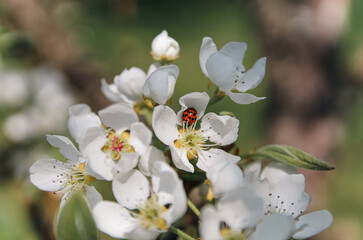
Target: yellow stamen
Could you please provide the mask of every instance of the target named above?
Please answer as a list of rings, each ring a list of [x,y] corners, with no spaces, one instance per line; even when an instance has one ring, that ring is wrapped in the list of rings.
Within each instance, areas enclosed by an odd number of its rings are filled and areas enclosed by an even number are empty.
[[[190,160],[198,157],[198,152],[193,148],[192,150],[188,150],[187,153],[187,158]]]
[[[206,196],[206,198],[208,201],[212,201],[214,199],[214,195],[212,185],[209,179],[206,179],[204,182],[204,184],[208,185],[208,192]]]
[[[183,145],[183,142],[180,140],[176,140],[174,143],[175,147],[181,149]]]
[[[88,185],[89,185],[93,182],[97,180],[96,178],[90,175],[86,175],[84,179],[85,179],[85,183]]]
[[[129,133],[125,131],[121,134],[121,139],[125,141],[127,141],[130,137],[130,133]]]
[[[206,196],[206,199],[211,202],[214,198],[214,195],[213,190],[210,186],[208,189],[208,192]]]
[[[85,169],[85,162],[80,164],[79,163],[79,168],[83,173]]]
[[[167,225],[166,221],[162,218],[158,218],[156,223],[155,224],[156,227],[161,230],[165,230],[167,229]]]
[[[145,104],[148,108],[153,109],[154,106],[153,105],[151,100],[145,100]]]

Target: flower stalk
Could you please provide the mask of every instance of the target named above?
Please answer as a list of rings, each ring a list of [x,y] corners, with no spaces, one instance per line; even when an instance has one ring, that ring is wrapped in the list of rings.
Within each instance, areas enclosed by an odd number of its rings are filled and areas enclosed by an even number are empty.
[[[185,240],[195,240],[194,238],[184,232],[177,228],[172,225],[169,227],[169,231],[177,235],[181,238]]]
[[[190,209],[194,212],[196,216],[200,219],[200,215],[201,215],[199,210],[189,198],[187,201],[187,202]]]

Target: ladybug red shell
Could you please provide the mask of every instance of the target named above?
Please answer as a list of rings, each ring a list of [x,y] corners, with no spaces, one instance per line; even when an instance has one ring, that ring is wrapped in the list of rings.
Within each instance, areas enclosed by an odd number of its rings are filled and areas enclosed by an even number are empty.
[[[195,108],[189,107],[191,108],[187,108],[183,113],[182,118],[183,123],[186,123],[188,125],[192,125],[196,122],[197,118],[197,110],[196,112]]]

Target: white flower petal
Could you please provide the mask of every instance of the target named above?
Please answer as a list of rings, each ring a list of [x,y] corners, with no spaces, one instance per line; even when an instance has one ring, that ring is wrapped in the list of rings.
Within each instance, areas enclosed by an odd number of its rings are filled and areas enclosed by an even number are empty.
[[[245,92],[246,91],[254,88],[258,86],[262,81],[265,75],[266,57],[264,57],[259,59],[251,69],[247,71],[241,80],[236,86],[236,89],[241,92]]]
[[[106,138],[106,133],[104,128],[100,126],[95,126],[97,127],[92,127],[88,129],[87,130],[83,135],[84,136],[80,139],[79,144],[80,151],[84,154],[85,148],[87,148],[88,144],[89,144],[95,140],[93,139],[95,139],[102,136],[104,138]]]
[[[139,156],[137,153],[133,152],[129,153],[125,153],[121,154],[121,158],[115,165],[115,170],[116,170],[122,173],[126,173],[128,172],[137,166]]]
[[[163,217],[169,225],[176,221],[184,215],[187,209],[187,200],[182,180],[180,180],[177,174],[167,163],[163,162],[158,162],[153,166],[152,175],[152,181],[153,189],[157,194],[159,203],[163,205],[171,204],[168,209],[163,215]]]
[[[235,231],[240,231],[247,227],[252,227],[258,223],[264,216],[264,205],[262,199],[259,198],[253,190],[247,187],[242,187],[233,191],[226,193],[220,200],[217,206],[218,211],[221,221],[226,222],[231,229]]]
[[[285,240],[290,238],[295,227],[294,220],[292,217],[291,217],[278,214],[274,214],[276,215],[270,215],[265,218],[261,223],[257,225],[255,234],[253,239],[256,240],[267,240],[265,239],[274,240]]]
[[[90,208],[91,209],[103,200],[102,195],[97,191],[95,187],[91,186],[88,186],[86,183],[84,186],[86,191],[85,193],[85,197],[88,204]]]
[[[115,238],[128,238],[128,234],[138,225],[132,218],[126,209],[114,202],[108,201],[103,201],[98,204],[92,209],[92,214],[96,224],[97,228],[103,232]]]
[[[236,65],[241,65],[246,51],[247,49],[247,44],[243,42],[230,42],[226,44],[220,49],[220,53],[221,52],[232,58],[235,64]]]
[[[160,231],[152,229],[147,229],[141,226],[137,226],[130,234],[130,239],[133,239],[138,240],[136,239],[145,240],[152,240],[157,238],[160,233],[164,232],[166,231]]]
[[[189,161],[187,157],[187,153],[181,149],[177,148],[173,145],[169,145],[171,152],[172,156],[172,160],[176,167],[179,169],[189,172],[194,172],[194,168],[192,164]]]
[[[169,107],[165,106],[158,106],[154,108],[154,110],[152,118],[152,124],[155,134],[164,144],[168,145],[173,144],[174,140],[178,138],[179,133],[177,129],[176,119],[176,115],[174,111]]]
[[[133,108],[129,105],[124,103],[117,103],[103,109],[98,112],[103,124],[108,127],[110,127],[116,131],[120,129],[125,128],[129,129],[132,123],[136,122],[138,121],[138,117],[136,113]]]
[[[151,144],[152,134],[151,130],[143,123],[139,122],[138,122],[131,124],[130,133],[130,137],[129,142],[134,148],[137,153],[141,155],[145,154],[150,144]]]
[[[258,196],[265,201],[265,206],[269,208],[269,204],[276,203],[281,203],[280,199],[273,199],[273,201],[271,201],[269,193],[270,194],[271,193],[269,183],[267,179],[262,180],[257,176],[259,175],[252,173],[254,172],[243,172],[245,173],[244,182],[247,186],[255,191],[257,196]]]
[[[117,87],[114,83],[110,84],[107,83],[105,79],[102,79],[101,82],[101,90],[106,97],[107,98],[111,101],[114,102],[119,102],[123,100],[123,99],[120,95],[120,93],[117,88]]]
[[[210,79],[215,85],[219,87],[221,91],[228,92],[232,90],[236,84],[238,71],[236,67],[232,58],[220,52],[216,52],[209,57],[206,62],[206,69],[208,73]]]
[[[251,174],[255,174],[253,175],[259,176],[261,169],[261,161],[255,161],[247,165],[244,169],[244,171],[245,175]]]
[[[320,211],[316,211],[299,217],[299,219],[296,223],[296,228],[300,230],[293,235],[294,240],[295,239],[305,239],[315,235],[326,229],[330,227],[333,221],[333,217],[331,213],[327,210],[322,210]]]
[[[305,191],[305,177],[301,174],[296,174],[290,175],[284,177],[278,182],[276,184],[270,185],[270,190],[273,195],[269,197],[272,204],[277,204],[280,209],[284,209],[284,208],[288,209],[287,214],[295,216],[295,217],[305,211],[311,200],[309,195]]]
[[[54,147],[59,148],[59,150],[63,156],[70,160],[74,163],[78,163],[79,160],[78,159],[80,155],[79,151],[76,148],[71,141],[71,140],[66,137],[57,135],[46,135],[47,139],[48,142]]]
[[[266,166],[261,173],[261,176],[260,176],[262,179],[267,178],[268,180],[271,184],[275,184],[282,178],[289,175],[296,174],[298,173],[297,168],[292,166],[274,161],[273,161]]]
[[[200,64],[201,69],[205,76],[209,78],[209,76],[205,66],[206,66],[206,62],[210,55],[216,52],[217,52],[217,48],[214,42],[213,42],[212,38],[208,37],[204,37],[202,43],[200,50],[199,58]]]
[[[70,115],[68,123],[68,127],[71,135],[76,141],[78,143],[79,143],[84,134],[89,128],[99,126],[101,125],[101,122],[99,118],[95,113],[91,112],[91,110],[89,106],[85,104],[78,104],[73,106],[69,108]]]
[[[148,78],[151,74],[152,73],[160,67],[160,65],[156,63],[154,63],[150,65],[148,70],[147,72],[147,76]]]
[[[110,181],[114,178],[113,177],[112,171],[115,166],[115,164],[112,160],[107,157],[106,153],[102,151],[102,147],[104,146],[106,140],[105,135],[98,135],[98,136],[94,138],[89,138],[93,140],[94,141],[92,141],[84,147],[83,153],[86,158],[87,160],[88,158],[88,166],[92,171],[93,172],[97,174],[95,177],[104,179]],[[89,130],[88,133],[90,133],[92,129]]]
[[[227,94],[232,100],[233,101],[239,104],[250,104],[256,102],[260,100],[265,99],[265,97],[257,97],[251,94],[245,93],[240,93],[226,92],[226,96]]]
[[[114,81],[120,93],[121,94],[125,96],[129,99],[134,102],[141,101],[142,99],[142,92],[147,76],[145,72],[141,69],[136,67],[133,67],[128,70],[129,69],[124,69],[120,75],[116,76],[115,75]]]
[[[238,131],[239,121],[237,118],[229,116],[219,116],[214,113],[207,113],[202,119],[201,126],[201,130],[203,130],[203,137],[208,138],[209,141],[216,143],[219,145],[227,145],[235,142],[238,136]]]
[[[126,174],[117,174],[114,178],[112,185],[112,190],[115,197],[118,202],[123,206],[131,210],[135,209],[139,207],[140,203],[146,201],[150,194],[149,183],[145,176],[141,172],[137,170],[133,170]]]
[[[178,124],[182,125],[182,116],[184,111],[188,108],[194,108],[197,112],[197,120],[201,118],[204,114],[206,108],[208,104],[210,98],[206,92],[193,92],[182,96],[179,100],[179,102],[181,106],[181,110],[177,113],[177,118]]]
[[[215,164],[210,167],[207,172],[207,177],[211,182],[213,187],[213,191],[215,198],[219,198],[223,194],[238,188],[238,187],[242,186],[243,182],[243,173],[241,169],[235,164],[227,161],[223,161]]]
[[[175,84],[179,73],[179,68],[175,65],[169,65],[167,66],[161,67],[154,71],[147,79],[144,86],[143,91],[144,96],[152,99],[156,102],[162,105],[166,103],[171,97],[174,91]]]
[[[46,191],[57,191],[61,189],[65,182],[61,180],[65,174],[70,170],[69,164],[64,163],[54,159],[40,159],[33,164],[29,170],[30,174],[30,179],[31,183],[41,190]]]
[[[233,163],[237,163],[240,159],[240,157],[226,152],[224,150],[215,148],[214,148],[209,149],[211,150],[198,152],[198,161],[196,165],[202,170],[204,171],[208,171],[209,167],[210,167],[219,162],[226,161]]]
[[[151,176],[151,170],[153,166],[156,162],[161,161],[166,162],[166,159],[164,153],[158,149],[153,146],[150,146],[144,155],[141,156],[139,163],[139,168],[143,174],[147,176]]]
[[[209,206],[205,206],[201,211],[201,217],[202,219],[200,227],[200,231],[202,239],[215,240],[222,240],[222,237],[220,233],[220,221],[218,215],[216,211],[213,207]]]

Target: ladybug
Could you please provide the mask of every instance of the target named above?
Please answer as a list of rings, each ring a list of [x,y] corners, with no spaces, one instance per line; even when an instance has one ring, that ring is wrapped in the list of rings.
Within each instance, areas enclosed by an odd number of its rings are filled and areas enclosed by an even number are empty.
[[[197,118],[197,112],[195,108],[189,107],[191,108],[187,108],[183,113],[182,118],[183,123],[185,123],[189,126],[194,124],[196,122]]]

